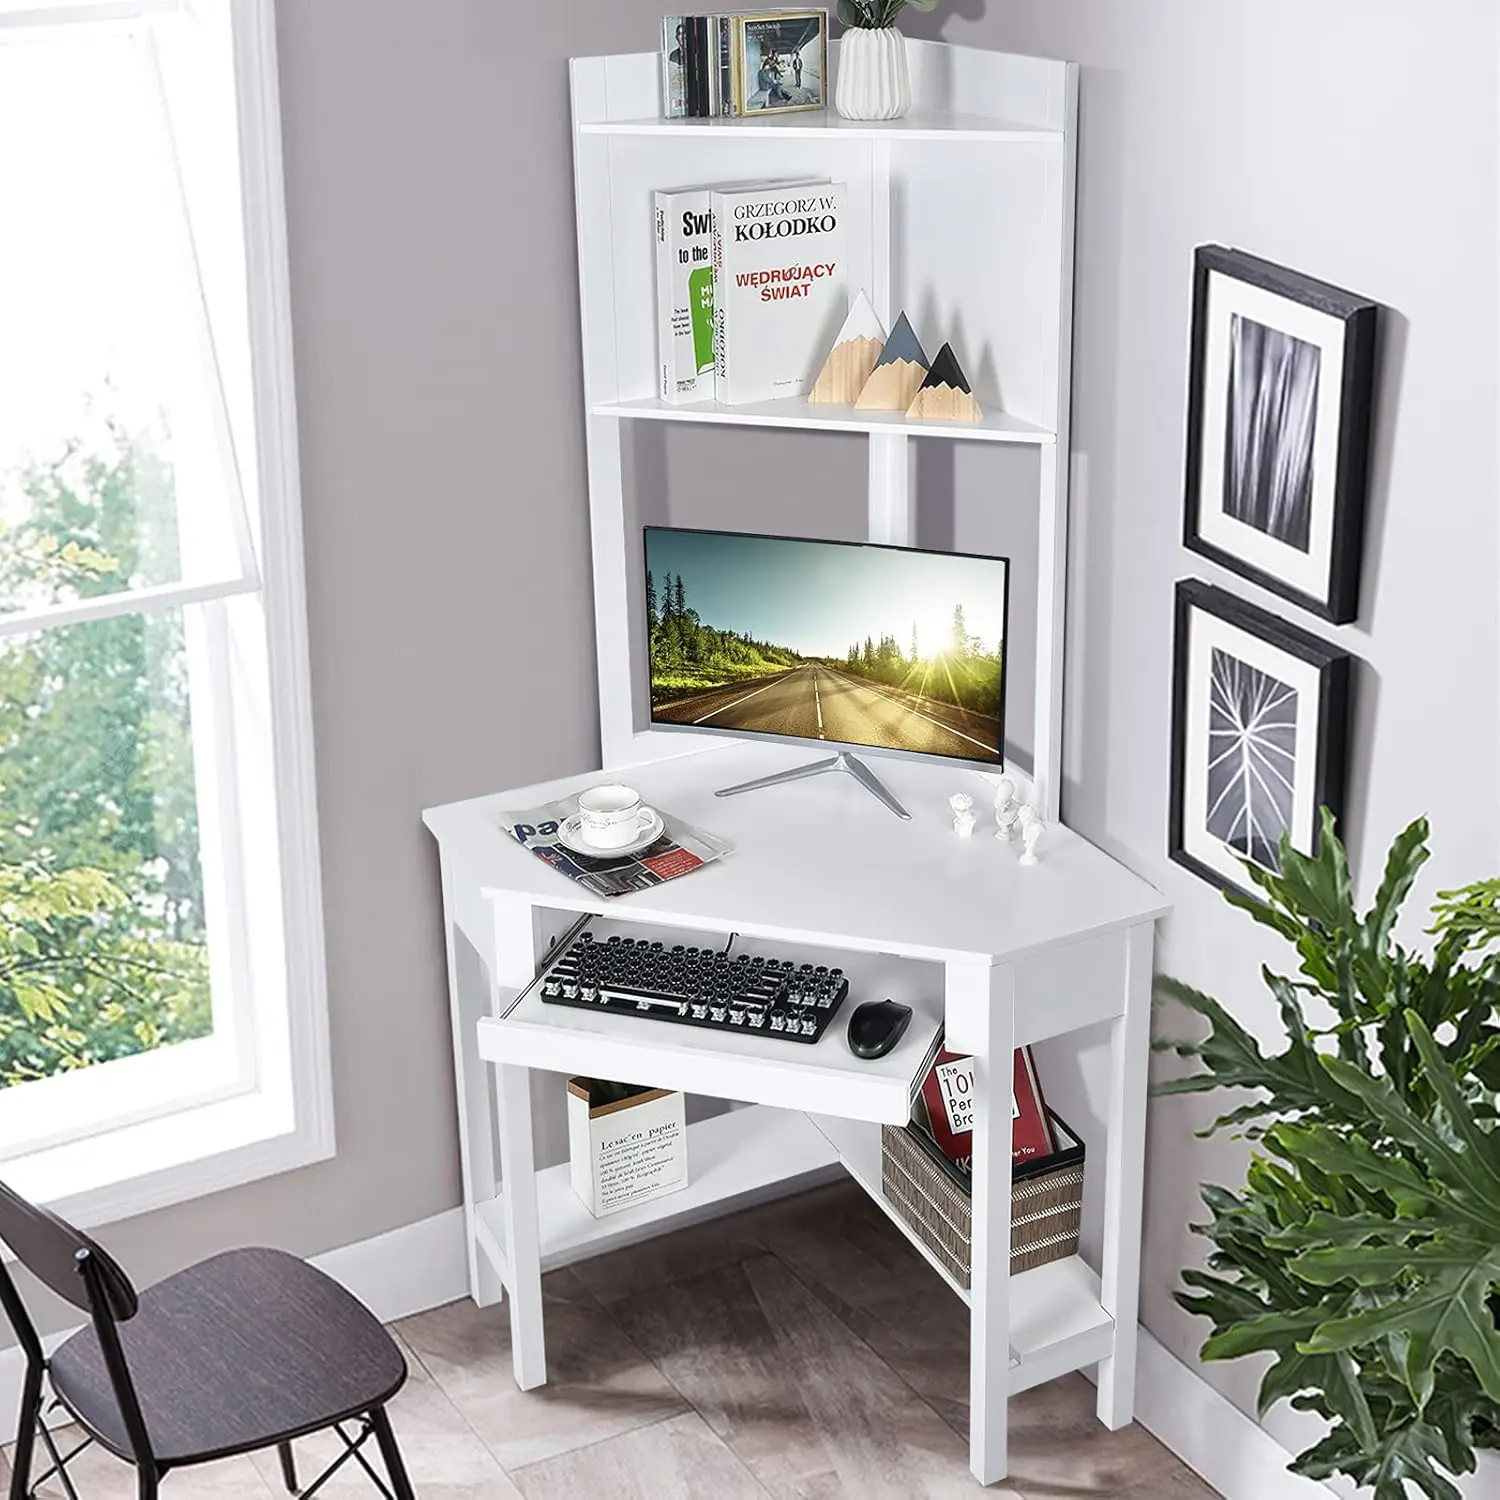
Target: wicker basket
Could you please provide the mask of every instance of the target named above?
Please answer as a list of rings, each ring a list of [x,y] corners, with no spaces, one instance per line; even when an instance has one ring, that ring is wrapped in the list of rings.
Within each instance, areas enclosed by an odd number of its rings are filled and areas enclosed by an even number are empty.
[[[910,1124],[903,1127],[885,1126],[882,1130],[882,1188],[887,1202],[963,1288],[970,1287],[972,1207],[969,1179],[943,1154],[923,1129]],[[1083,1194],[1085,1147],[1058,1115],[1048,1110],[1057,1140],[1067,1143],[1053,1155],[1014,1167],[1012,1177],[1012,1275],[1076,1253]]]

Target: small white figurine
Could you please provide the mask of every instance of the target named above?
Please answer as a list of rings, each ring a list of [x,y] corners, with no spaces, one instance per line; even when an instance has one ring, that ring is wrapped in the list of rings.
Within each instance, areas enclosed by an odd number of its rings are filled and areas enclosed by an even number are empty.
[[[1040,816],[1036,806],[1029,804],[1021,804],[1017,809],[1017,816],[1022,833],[1032,823],[1040,821]]]
[[[1010,776],[1001,776],[995,784],[994,810],[998,821],[1003,813],[1013,809],[1016,804],[1016,784]]]
[[[1014,840],[1018,832],[1018,817],[1016,809],[1012,807],[997,814],[997,828],[994,836],[997,841],[1009,842]]]
[[[1024,823],[1023,830],[1024,850],[1018,862],[1022,865],[1035,865],[1039,863],[1036,850],[1045,832],[1045,826],[1035,814],[1033,809],[1033,817]]]
[[[962,837],[969,837],[972,833],[976,822],[972,813],[973,799],[968,793],[957,793],[950,798],[950,805],[953,815],[953,826],[955,833]]]

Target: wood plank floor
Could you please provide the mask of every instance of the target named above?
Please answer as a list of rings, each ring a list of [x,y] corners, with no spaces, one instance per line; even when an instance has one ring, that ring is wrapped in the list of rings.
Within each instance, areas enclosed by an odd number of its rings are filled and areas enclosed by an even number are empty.
[[[919,1500],[980,1495],[967,1470],[967,1313],[856,1186],[848,1182],[750,1211],[551,1274],[545,1280],[550,1384],[523,1396],[511,1378],[507,1312],[459,1303],[406,1320],[394,1328],[411,1365],[411,1380],[393,1407],[393,1419],[421,1500],[568,1500],[586,1493],[622,1500],[766,1500]],[[1093,1388],[1076,1375],[1026,1393],[1011,1405],[1012,1477],[989,1494],[1020,1500],[1210,1500],[1214,1493],[1137,1426],[1111,1435],[1093,1417]],[[166,1480],[165,1494],[196,1500],[265,1500],[282,1493],[274,1453],[183,1472]],[[124,1500],[135,1493],[130,1469],[92,1450],[76,1470],[80,1500]],[[296,1445],[304,1477],[313,1477],[336,1450],[314,1438]],[[335,1497],[373,1494],[358,1473],[345,1470],[322,1492]]]

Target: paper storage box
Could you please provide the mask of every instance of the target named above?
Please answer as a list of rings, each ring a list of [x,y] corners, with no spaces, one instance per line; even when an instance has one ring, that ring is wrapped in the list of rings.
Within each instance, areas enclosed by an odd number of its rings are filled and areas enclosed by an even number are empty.
[[[624,1086],[576,1077],[567,1083],[571,1186],[595,1217],[602,1217],[683,1188],[688,1183],[684,1094],[660,1089],[636,1089],[622,1094]]]

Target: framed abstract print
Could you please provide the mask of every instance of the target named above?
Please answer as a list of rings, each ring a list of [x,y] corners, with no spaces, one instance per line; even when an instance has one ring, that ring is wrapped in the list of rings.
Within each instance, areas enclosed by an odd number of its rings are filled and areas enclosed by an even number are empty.
[[[1335,624],[1357,618],[1372,414],[1378,304],[1233,250],[1209,246],[1195,253],[1184,541],[1188,547]]]
[[[1347,773],[1349,696],[1352,658],[1344,652],[1218,589],[1191,579],[1177,584],[1169,854],[1173,859],[1209,881],[1254,892],[1241,860],[1278,871],[1283,834],[1302,852],[1316,853],[1322,806],[1342,814]]]

